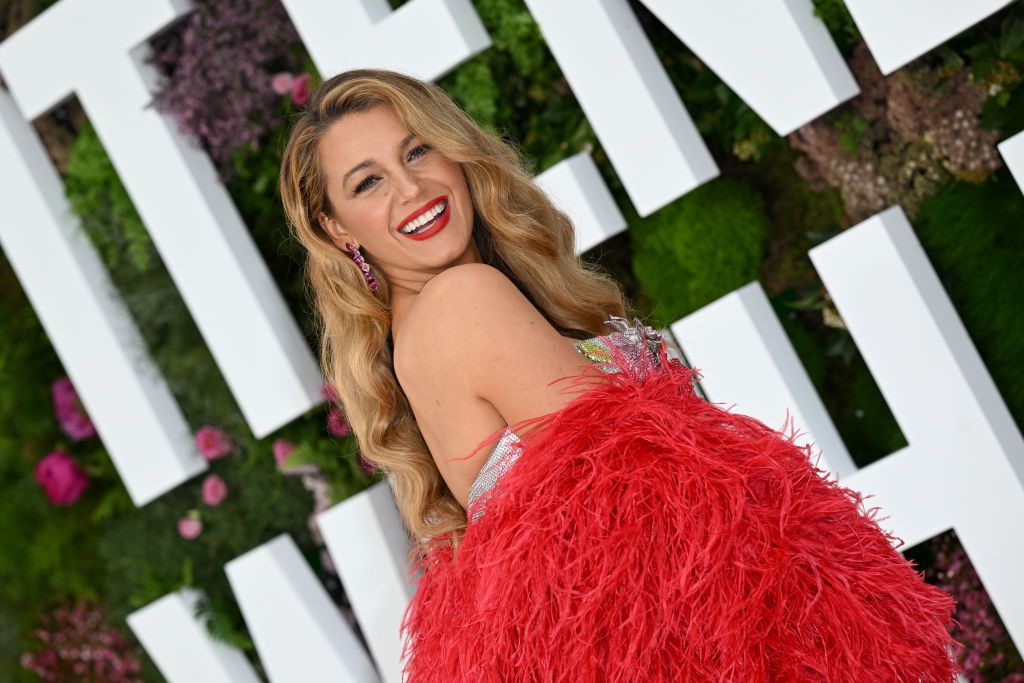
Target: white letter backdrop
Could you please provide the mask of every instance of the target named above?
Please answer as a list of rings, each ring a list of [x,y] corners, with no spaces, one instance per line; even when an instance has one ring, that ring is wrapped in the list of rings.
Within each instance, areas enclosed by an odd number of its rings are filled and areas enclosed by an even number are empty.
[[[79,97],[255,436],[264,437],[319,403],[320,370],[209,159],[149,105],[158,77],[144,62],[150,37],[191,10],[187,0],[61,0],[0,45],[0,71],[11,93],[0,92],[1,245],[7,255],[135,503],[141,506],[205,469],[175,399],[143,352],[138,334],[91,245],[82,236],[30,121],[73,94]],[[812,259],[910,445],[858,471],[755,281],[669,326],[692,364],[707,372],[703,392],[781,429],[787,420],[822,451],[821,464],[883,509],[889,530],[911,546],[951,527],[957,531],[1019,649],[1024,650],[1024,589],[1015,573],[1024,559],[1024,441],[899,206],[894,206],[811,250]],[[402,568],[407,540],[387,486],[381,483],[320,515],[318,521],[371,650],[363,650],[286,534],[231,561],[225,569],[271,681],[400,681],[399,619],[413,589]],[[626,0],[525,0],[640,215],[646,216],[719,174],[718,170]],[[860,92],[809,0],[640,0],[779,134],[786,134]],[[282,0],[315,63],[325,76],[354,67],[385,67],[434,81],[491,45],[470,0],[412,0],[393,12],[385,0]],[[1004,6],[1008,1],[918,0],[900,3],[846,0],[852,15],[883,72],[889,73]],[[257,680],[247,661],[235,651],[212,642],[190,613],[196,596],[187,592],[165,596],[131,615],[128,623],[171,683]],[[588,154],[574,154],[536,179],[575,222],[580,252],[625,229],[624,220]],[[999,147],[1018,182],[1024,174],[1024,145],[1017,136]]]

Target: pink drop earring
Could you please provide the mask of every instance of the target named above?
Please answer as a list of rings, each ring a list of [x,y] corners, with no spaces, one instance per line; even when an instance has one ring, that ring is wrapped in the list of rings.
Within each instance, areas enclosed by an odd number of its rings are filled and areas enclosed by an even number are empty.
[[[350,256],[356,263],[362,272],[364,278],[367,282],[371,292],[376,293],[378,286],[374,277],[369,271],[369,265],[364,259],[358,247],[350,243],[346,243],[346,248]]]

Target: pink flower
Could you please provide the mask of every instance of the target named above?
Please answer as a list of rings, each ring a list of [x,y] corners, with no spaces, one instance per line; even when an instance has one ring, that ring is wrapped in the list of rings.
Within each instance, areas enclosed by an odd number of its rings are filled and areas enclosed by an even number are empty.
[[[66,376],[54,381],[51,385],[52,400],[55,413],[61,428],[73,441],[79,441],[96,435],[95,427],[89,418],[81,403],[70,379]]]
[[[50,502],[55,505],[64,506],[74,503],[81,495],[88,485],[88,477],[71,455],[60,451],[55,451],[48,454],[38,462],[34,470],[36,480],[43,488]]]
[[[372,476],[376,469],[373,463],[369,462],[365,457],[362,452],[359,452],[358,457],[358,463],[362,471],[368,475]]]
[[[281,72],[274,75],[271,80],[271,87],[274,92],[279,95],[283,95],[291,93],[293,83],[295,78],[290,72]]]
[[[196,444],[201,454],[208,460],[215,460],[224,457],[233,451],[233,445],[225,432],[215,427],[207,425],[203,427],[196,433],[195,438]]]
[[[288,457],[297,447],[295,444],[284,439],[278,439],[274,441],[272,448],[275,461],[277,468],[281,469],[285,469],[285,463]]]
[[[335,404],[339,402],[340,398],[333,386],[328,382],[324,382],[321,387],[321,394],[325,400]]]
[[[291,85],[291,97],[293,104],[300,106],[305,105],[311,94],[311,90],[309,84],[312,76],[308,73],[303,73],[294,79]]]
[[[214,474],[210,474],[204,481],[202,487],[202,496],[204,503],[210,506],[219,506],[227,496],[228,490],[226,485],[222,478]]]
[[[178,532],[181,537],[188,540],[192,540],[199,536],[203,530],[203,526],[197,512],[194,511],[185,517],[181,518],[178,522]]]
[[[276,466],[284,474],[290,475],[311,474],[319,473],[318,467],[314,464],[307,464],[287,465],[288,457],[298,448],[295,444],[283,439],[276,439],[273,445],[273,450]]]
[[[327,420],[327,427],[330,434],[337,437],[343,437],[351,434],[351,427],[340,410],[336,407],[332,407],[329,412]]]

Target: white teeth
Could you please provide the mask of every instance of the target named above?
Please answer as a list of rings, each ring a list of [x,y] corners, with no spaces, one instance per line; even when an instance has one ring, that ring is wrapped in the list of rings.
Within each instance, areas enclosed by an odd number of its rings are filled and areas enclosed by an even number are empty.
[[[420,227],[432,220],[444,211],[447,205],[447,199],[443,201],[427,212],[418,218],[409,222],[398,230],[404,234],[409,234],[416,231]]]

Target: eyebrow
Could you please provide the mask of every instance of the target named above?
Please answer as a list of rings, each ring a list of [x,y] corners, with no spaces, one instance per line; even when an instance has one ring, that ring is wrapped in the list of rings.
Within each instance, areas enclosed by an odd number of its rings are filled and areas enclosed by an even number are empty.
[[[375,161],[371,159],[367,159],[353,167],[350,171],[347,172],[343,178],[343,186],[348,182],[349,177],[358,171],[368,167],[375,163]],[[398,149],[403,150],[407,146],[416,135],[415,133],[411,133],[402,140]]]

